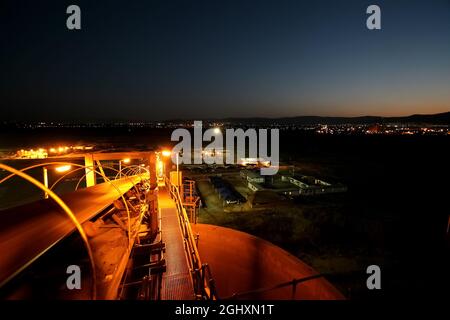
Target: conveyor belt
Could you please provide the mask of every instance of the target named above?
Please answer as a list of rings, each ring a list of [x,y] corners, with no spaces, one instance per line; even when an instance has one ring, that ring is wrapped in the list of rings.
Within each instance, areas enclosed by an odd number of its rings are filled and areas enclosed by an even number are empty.
[[[48,199],[5,210],[0,212],[0,287],[5,283],[53,246],[74,231],[75,227],[60,207],[52,199]],[[80,223],[87,221],[105,209],[115,200],[132,188],[134,183],[140,182],[140,178],[136,176],[113,181],[114,186],[108,182],[66,194],[60,197],[75,214]]]

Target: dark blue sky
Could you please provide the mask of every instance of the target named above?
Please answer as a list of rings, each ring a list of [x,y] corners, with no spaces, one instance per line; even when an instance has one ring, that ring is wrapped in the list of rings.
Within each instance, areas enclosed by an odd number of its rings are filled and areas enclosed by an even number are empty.
[[[76,1],[15,1],[0,2],[0,38],[2,42],[0,57],[0,102],[5,120],[59,120],[139,119],[148,120],[179,118],[199,119],[212,117],[326,115],[340,116],[377,115],[405,115],[415,113],[436,113],[450,110],[450,0],[418,1],[397,0],[383,1],[220,0]],[[77,3],[82,9],[82,31],[66,30],[66,6]],[[382,31],[366,30],[366,7],[376,3],[382,8]]]

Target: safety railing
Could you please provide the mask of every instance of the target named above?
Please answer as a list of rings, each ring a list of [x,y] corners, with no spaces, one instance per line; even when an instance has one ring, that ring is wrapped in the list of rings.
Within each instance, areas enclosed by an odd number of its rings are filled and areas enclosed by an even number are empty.
[[[208,264],[201,262],[196,242],[196,238],[193,233],[187,213],[184,207],[178,187],[172,185],[168,178],[165,179],[166,185],[170,190],[171,196],[175,202],[184,242],[185,251],[188,258],[188,263],[192,278],[195,294],[197,299],[210,300],[217,300],[218,298],[216,291],[214,279],[212,278],[211,271]]]
[[[324,274],[318,274],[298,279],[294,279],[290,281],[285,282],[269,287],[252,290],[235,293],[228,297],[224,298],[224,300],[228,300],[237,299],[245,297],[253,296],[257,294],[260,294],[291,286],[292,288],[292,299],[295,299],[297,286],[302,283],[323,277],[324,277]]]

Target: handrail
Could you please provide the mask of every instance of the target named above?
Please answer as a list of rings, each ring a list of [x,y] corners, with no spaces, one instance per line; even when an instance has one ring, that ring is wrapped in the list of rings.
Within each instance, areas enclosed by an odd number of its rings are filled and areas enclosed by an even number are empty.
[[[194,287],[196,297],[200,299],[211,300],[217,300],[218,298],[215,288],[214,280],[211,275],[211,271],[208,264],[203,264],[200,257],[196,243],[196,239],[191,228],[187,213],[183,206],[181,196],[179,192],[179,188],[173,186],[167,177],[165,177],[165,181],[170,190],[170,194],[175,201],[176,206],[184,240],[185,250],[188,257],[188,262]]]
[[[258,289],[253,290],[234,293],[230,296],[222,299],[227,300],[235,299],[242,296],[247,296],[253,294],[259,293],[263,293],[290,286],[292,286],[292,296],[293,300],[295,297],[297,284],[298,284],[326,276],[323,274],[318,274],[314,275],[298,279],[294,279],[286,282],[280,283],[271,287],[260,288]]]

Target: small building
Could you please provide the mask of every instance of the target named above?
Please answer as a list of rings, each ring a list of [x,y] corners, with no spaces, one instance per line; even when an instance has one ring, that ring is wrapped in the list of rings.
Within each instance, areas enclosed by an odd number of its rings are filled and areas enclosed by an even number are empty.
[[[259,184],[255,182],[248,182],[247,187],[248,185],[248,188],[254,192],[262,190],[264,190],[264,188]]]
[[[303,195],[307,196],[314,195],[334,193],[345,192],[347,191],[347,187],[341,184],[332,184],[316,178],[309,176],[282,176],[282,181],[287,181],[296,186],[299,187],[298,191],[298,195]]]
[[[339,183],[333,184],[316,178],[311,176],[299,175],[292,176],[288,175],[278,175],[266,180],[265,177],[260,175],[258,171],[253,170],[242,170],[240,173],[241,177],[246,180],[249,189],[254,192],[269,191],[289,197],[302,196],[311,196],[323,194],[346,192],[348,188],[344,185]]]
[[[260,175],[258,171],[246,170],[241,170],[240,174],[242,178],[244,178],[247,182],[258,183],[263,183],[265,182],[265,178],[264,177]]]

